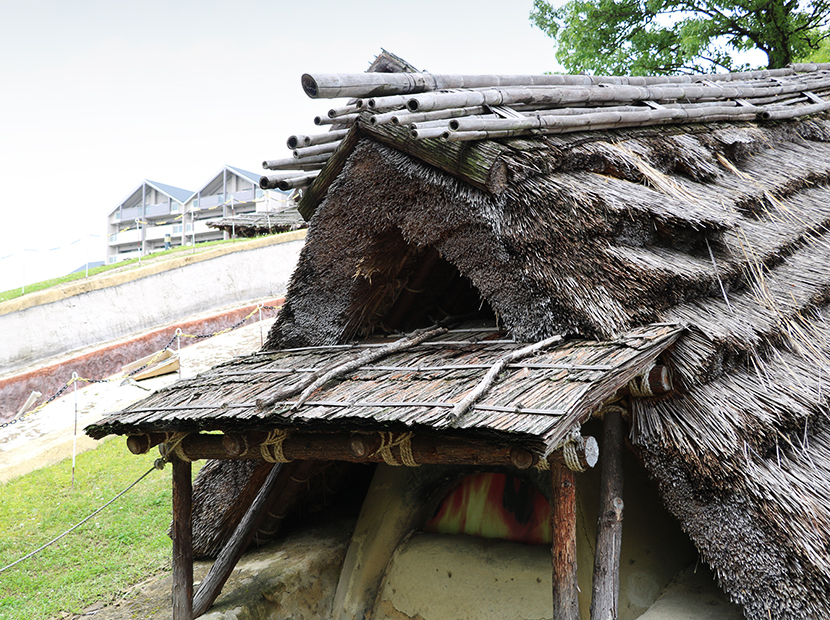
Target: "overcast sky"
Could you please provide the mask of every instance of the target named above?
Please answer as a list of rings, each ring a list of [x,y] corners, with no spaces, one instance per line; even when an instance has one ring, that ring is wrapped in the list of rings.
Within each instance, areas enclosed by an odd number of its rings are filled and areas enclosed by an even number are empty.
[[[262,160],[288,156],[285,140],[292,133],[320,133],[311,120],[331,107],[331,101],[307,99],[300,87],[300,76],[307,72],[363,72],[382,46],[422,69],[437,73],[540,73],[556,69],[551,40],[528,22],[533,0],[493,1],[435,0],[389,3],[361,1],[198,1],[0,0],[0,111],[0,164],[3,198],[0,225],[0,291],[21,284],[24,257],[27,282],[68,272],[87,260],[103,259],[106,215],[146,178],[195,191],[226,163],[259,173]],[[50,248],[66,246],[90,233],[102,236],[77,243],[69,250],[46,252]]]

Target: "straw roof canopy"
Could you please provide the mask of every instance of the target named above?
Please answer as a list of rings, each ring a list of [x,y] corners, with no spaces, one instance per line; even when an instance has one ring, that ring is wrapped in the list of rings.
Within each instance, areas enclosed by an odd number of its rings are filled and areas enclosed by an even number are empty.
[[[270,211],[242,214],[222,218],[206,223],[209,227],[232,233],[240,237],[253,237],[259,235],[293,231],[305,228],[309,224],[301,217],[295,205],[276,211]]]
[[[506,441],[512,437],[541,456],[556,448],[608,397],[656,360],[672,370],[675,389],[667,395],[632,399],[631,443],[659,487],[666,504],[689,534],[727,591],[751,619],[830,618],[830,422],[827,379],[830,368],[830,327],[824,318],[830,302],[830,121],[823,95],[830,90],[830,66],[801,66],[775,72],[645,79],[580,76],[489,76],[489,83],[427,74],[365,75],[362,82],[336,76],[307,76],[303,83],[310,95],[352,98],[320,119],[338,130],[337,139],[301,136],[293,174],[275,159],[273,167],[305,188],[299,211],[311,219],[308,237],[281,313],[261,354],[220,366],[204,377],[184,382],[92,427],[91,434],[233,426],[384,429],[419,428]],[[432,347],[425,343],[343,374],[300,406],[283,389],[302,379],[281,370],[338,363],[345,351],[315,349],[427,326],[447,316],[477,313],[499,327],[488,339],[441,335],[437,340],[468,340],[465,344]],[[531,360],[551,366],[583,364],[586,350],[593,369],[511,367],[458,423],[437,402],[457,404],[478,385],[468,369],[401,370],[401,366],[448,366],[448,360],[487,366],[517,347],[560,336]],[[512,407],[512,411],[487,411],[486,406]]]

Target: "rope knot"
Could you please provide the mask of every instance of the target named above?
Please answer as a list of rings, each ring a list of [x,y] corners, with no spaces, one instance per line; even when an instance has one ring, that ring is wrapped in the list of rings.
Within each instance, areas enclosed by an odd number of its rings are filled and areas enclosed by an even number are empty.
[[[266,462],[273,463],[286,463],[292,461],[285,456],[283,449],[283,445],[286,439],[290,436],[290,431],[283,429],[275,429],[269,432],[265,440],[263,440],[260,446],[260,450],[262,457]]]
[[[396,435],[391,432],[380,431],[381,443],[379,447],[373,456],[379,454],[383,459],[385,463],[391,466],[398,466],[405,465],[411,467],[416,467],[420,465],[415,461],[412,451],[411,439],[413,435],[412,431]],[[392,451],[393,447],[398,447],[400,455],[400,463],[395,457]]]
[[[186,462],[190,462],[194,461],[184,452],[182,445],[183,440],[190,434],[186,432],[176,432],[172,433],[167,433],[166,438],[164,443],[166,447],[164,451],[163,457],[168,463],[173,455],[182,461]]]
[[[562,451],[566,466],[573,471],[579,473],[586,471],[586,469],[582,464],[579,458],[577,450],[577,442],[572,439],[563,444]]]

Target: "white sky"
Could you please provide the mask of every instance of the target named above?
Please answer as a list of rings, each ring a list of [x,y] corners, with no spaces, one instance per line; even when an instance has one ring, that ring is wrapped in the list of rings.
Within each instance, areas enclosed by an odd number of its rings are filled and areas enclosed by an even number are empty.
[[[226,163],[258,173],[263,160],[289,156],[284,140],[293,133],[321,133],[311,119],[332,107],[332,100],[310,100],[301,92],[300,77],[303,73],[363,72],[382,47],[433,73],[540,73],[557,69],[551,40],[528,22],[533,0],[492,1],[422,0],[407,2],[328,1],[182,0],[0,0],[0,180],[5,201],[0,204],[0,290],[69,272],[89,260],[104,260],[106,215],[146,178],[196,191]],[[102,237],[82,239],[91,233]]]

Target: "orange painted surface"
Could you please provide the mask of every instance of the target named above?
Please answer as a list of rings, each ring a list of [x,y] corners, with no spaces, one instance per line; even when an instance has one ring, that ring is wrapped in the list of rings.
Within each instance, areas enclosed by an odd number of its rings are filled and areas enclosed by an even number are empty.
[[[435,514],[425,525],[424,530],[432,533],[463,534],[485,538],[497,538],[529,544],[551,543],[550,506],[546,498],[529,482],[521,478],[499,473],[480,473],[466,477],[443,498]]]

